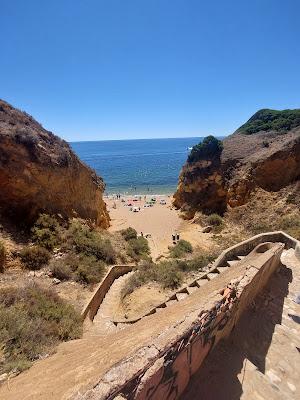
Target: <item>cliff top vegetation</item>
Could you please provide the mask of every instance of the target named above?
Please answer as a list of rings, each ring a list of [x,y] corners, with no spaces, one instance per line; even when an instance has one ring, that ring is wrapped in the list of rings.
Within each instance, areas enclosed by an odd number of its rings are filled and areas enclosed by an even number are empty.
[[[284,133],[296,127],[300,126],[300,109],[290,109],[279,111],[280,110],[265,109],[261,109],[254,114],[248,121],[239,128],[238,128],[237,132],[244,134],[250,135],[262,131],[273,131],[281,133]]]
[[[223,145],[222,141],[218,139],[211,135],[206,137],[205,137],[203,141],[193,147],[188,157],[188,162],[190,163],[200,161],[198,160],[208,159],[212,158],[221,153],[223,149]]]

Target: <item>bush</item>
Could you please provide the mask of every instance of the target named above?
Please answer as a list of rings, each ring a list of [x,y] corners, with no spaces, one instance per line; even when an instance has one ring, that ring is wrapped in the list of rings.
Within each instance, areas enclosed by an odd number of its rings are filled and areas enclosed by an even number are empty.
[[[191,271],[196,271],[201,270],[215,259],[217,255],[211,254],[203,254],[192,259],[184,261],[182,260],[173,260],[163,261],[157,264],[153,263],[152,261],[144,260],[139,263],[136,271],[126,282],[121,293],[122,298],[131,293],[139,287],[149,282],[156,282],[164,288],[174,289],[181,285],[184,275],[185,274]]]
[[[211,135],[207,137],[203,139],[203,141],[193,147],[188,157],[188,162],[192,163],[201,160],[206,159],[210,159],[215,157],[219,157],[223,149],[223,142]]]
[[[82,255],[79,259],[78,265],[75,271],[76,276],[76,280],[81,283],[88,284],[92,284],[100,282],[106,270],[106,266],[103,261],[99,260],[92,256],[86,256]]]
[[[87,256],[91,256],[95,257],[99,260],[102,260],[110,264],[115,263],[116,255],[114,250],[109,239],[103,238],[99,232],[91,230],[86,225],[82,224],[78,221],[74,221],[71,225],[69,229],[69,234],[78,253],[82,253]]]
[[[173,258],[180,258],[186,255],[186,254],[191,253],[193,252],[193,248],[190,242],[182,239],[180,240],[179,240],[177,244],[171,248],[170,252],[170,256]]]
[[[48,263],[50,259],[50,254],[45,248],[38,246],[35,246],[31,247],[27,247],[23,249],[20,253],[20,257],[23,264],[25,268],[35,271],[40,269]]]
[[[156,281],[161,284],[163,288],[167,288],[174,289],[178,287],[182,283],[183,277],[182,268],[184,268],[184,265],[176,261],[164,261],[160,263],[159,263],[157,267],[157,270]]]
[[[202,269],[213,261],[215,260],[216,256],[215,254],[204,254],[202,255],[196,256],[196,257],[192,259],[187,261],[187,268],[185,268],[189,271],[193,271],[202,270]]]
[[[130,227],[129,228],[122,230],[121,229],[121,233],[125,240],[128,241],[132,239],[137,239],[137,232],[134,228]]]
[[[60,260],[56,260],[56,261],[52,263],[51,268],[52,275],[56,278],[63,281],[64,280],[69,280],[73,278],[73,273],[71,268],[69,265],[65,264],[63,260],[61,258]]]
[[[137,271],[127,280],[121,292],[121,297],[123,298],[127,295],[131,293],[136,289],[144,284],[145,284],[151,281],[155,281],[156,275],[156,269],[155,271],[156,265],[151,261],[147,260],[143,260],[137,267]]]
[[[80,337],[82,333],[82,323],[80,315],[73,307],[62,300],[53,292],[42,288],[36,285],[31,285],[21,289],[17,288],[4,289],[0,290],[0,342],[2,345],[3,356],[0,362],[0,374],[7,372],[15,369],[20,372],[24,369],[28,368],[33,361],[51,352],[54,346],[60,341],[64,341]]]
[[[139,237],[135,239],[130,239],[128,242],[129,247],[128,250],[128,255],[132,257],[133,259],[138,260],[141,258],[146,257],[150,254],[150,250],[148,242],[146,238],[139,236],[141,237]]]
[[[80,283],[87,284],[92,284],[100,282],[106,270],[106,266],[104,262],[95,258],[97,257],[91,256],[87,256],[84,254],[77,255],[70,253],[65,256],[66,257],[54,261],[51,265],[52,275],[61,280],[66,280],[73,279]]]
[[[3,272],[4,272],[4,265],[6,257],[6,252],[4,244],[1,241],[0,244],[0,273]]]
[[[215,213],[211,214],[207,217],[207,223],[210,225],[217,226],[221,226],[223,224],[223,220],[221,216]]]
[[[32,229],[33,239],[37,244],[51,251],[55,246],[59,245],[61,241],[59,224],[55,217],[51,216],[47,214],[41,214],[37,220]]]

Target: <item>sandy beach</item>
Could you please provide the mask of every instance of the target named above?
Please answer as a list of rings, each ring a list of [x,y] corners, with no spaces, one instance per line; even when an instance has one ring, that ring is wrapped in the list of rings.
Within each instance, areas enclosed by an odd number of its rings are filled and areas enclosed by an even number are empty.
[[[111,227],[108,229],[112,232],[126,228],[130,226],[137,230],[138,234],[149,235],[148,239],[153,259],[168,253],[168,247],[172,245],[172,234],[179,233],[180,239],[184,239],[190,241],[194,247],[198,246],[204,249],[210,247],[210,235],[202,233],[199,225],[184,220],[180,217],[179,212],[172,205],[172,195],[137,195],[135,196],[123,196],[119,199],[114,196],[109,196],[105,198],[111,218]],[[153,206],[149,207],[146,204],[153,198],[157,200]],[[164,201],[167,204],[159,204]],[[136,212],[132,211],[135,207]]]

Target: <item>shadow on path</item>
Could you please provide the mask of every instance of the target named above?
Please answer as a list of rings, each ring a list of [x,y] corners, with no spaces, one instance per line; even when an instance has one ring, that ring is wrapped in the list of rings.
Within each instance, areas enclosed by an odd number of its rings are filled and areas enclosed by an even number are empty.
[[[198,371],[192,378],[186,390],[181,397],[181,400],[195,400],[199,399],[212,400],[239,400],[243,392],[243,385],[245,370],[248,360],[262,373],[265,373],[265,359],[272,340],[273,333],[276,325],[281,323],[282,317],[284,299],[288,293],[288,286],[292,279],[292,270],[282,265],[278,272],[273,275],[267,286],[252,305],[246,310],[229,336],[226,340],[219,342],[204,362]]]

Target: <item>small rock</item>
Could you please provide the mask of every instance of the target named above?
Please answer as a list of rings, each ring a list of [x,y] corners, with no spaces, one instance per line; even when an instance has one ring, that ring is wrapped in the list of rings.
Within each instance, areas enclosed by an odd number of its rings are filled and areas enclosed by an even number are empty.
[[[53,278],[52,282],[54,282],[52,283],[56,285],[62,282],[60,281],[62,280],[56,279],[58,278]]]
[[[295,385],[291,384],[293,383],[287,382],[287,384],[289,388],[292,392],[296,392],[296,388]]]
[[[212,228],[212,226],[207,226],[203,228],[202,233],[207,233],[211,232]]]
[[[8,376],[8,375],[9,374],[5,373],[1,375],[0,376],[0,383],[5,382],[3,381],[7,380]]]

